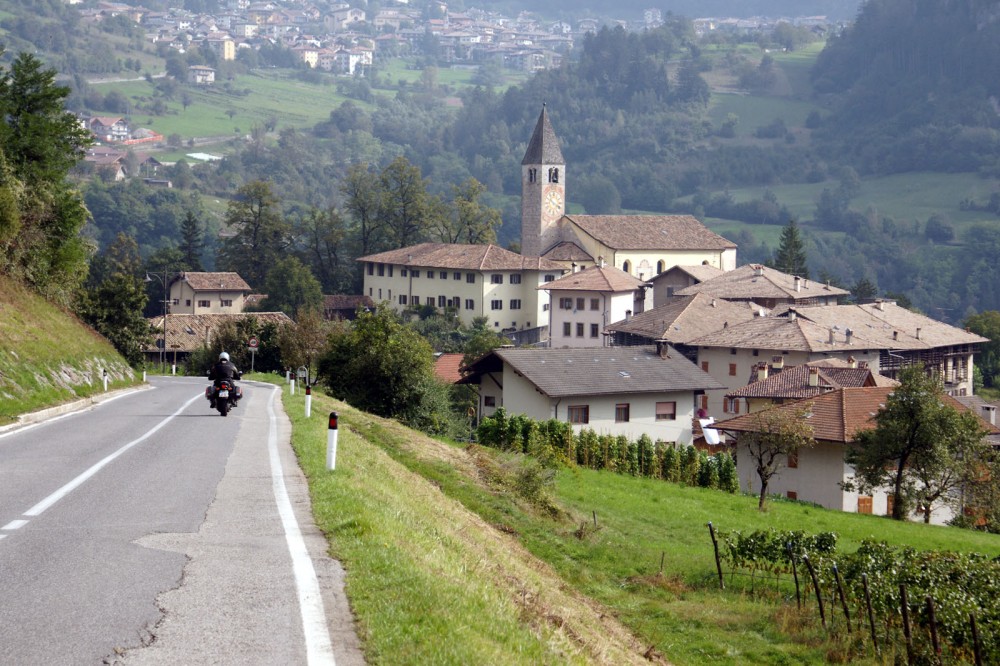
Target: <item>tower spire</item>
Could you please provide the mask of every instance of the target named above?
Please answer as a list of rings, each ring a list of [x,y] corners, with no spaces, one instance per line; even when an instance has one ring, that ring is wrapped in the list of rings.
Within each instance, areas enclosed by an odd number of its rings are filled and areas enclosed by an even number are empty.
[[[533,164],[565,164],[557,136],[550,123],[545,102],[542,109],[522,161],[522,165]]]

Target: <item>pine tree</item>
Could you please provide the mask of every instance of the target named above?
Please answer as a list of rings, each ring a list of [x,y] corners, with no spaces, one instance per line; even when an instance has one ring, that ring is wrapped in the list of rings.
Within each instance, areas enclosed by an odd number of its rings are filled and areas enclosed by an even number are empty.
[[[201,227],[199,222],[191,211],[188,211],[182,223],[181,230],[182,239],[180,248],[183,253],[184,261],[191,271],[202,271],[201,255],[203,247],[203,240]]]
[[[809,279],[809,273],[804,245],[797,223],[792,219],[781,233],[779,246],[772,261],[772,267],[784,273]]]

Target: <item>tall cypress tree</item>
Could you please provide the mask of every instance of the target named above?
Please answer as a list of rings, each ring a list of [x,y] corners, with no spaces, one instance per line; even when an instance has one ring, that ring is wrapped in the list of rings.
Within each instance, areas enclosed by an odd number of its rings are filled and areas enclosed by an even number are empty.
[[[202,271],[201,255],[203,247],[202,229],[199,222],[192,212],[188,210],[181,226],[181,242],[180,249],[183,254],[184,262],[190,271]]]
[[[781,233],[779,246],[772,261],[772,267],[785,273],[809,279],[809,273],[804,245],[797,223],[792,219]]]

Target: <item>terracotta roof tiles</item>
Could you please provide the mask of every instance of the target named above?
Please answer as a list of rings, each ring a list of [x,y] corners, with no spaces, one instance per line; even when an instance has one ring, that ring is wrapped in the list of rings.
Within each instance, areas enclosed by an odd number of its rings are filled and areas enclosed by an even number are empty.
[[[619,250],[722,250],[737,248],[736,244],[711,231],[691,215],[566,215],[569,219],[585,232],[608,247]]]
[[[358,258],[357,261],[402,265],[407,266],[489,271],[508,270],[553,270],[560,271],[564,268],[558,263],[539,257],[523,256],[492,244],[483,245],[433,243],[423,243],[411,246]]]

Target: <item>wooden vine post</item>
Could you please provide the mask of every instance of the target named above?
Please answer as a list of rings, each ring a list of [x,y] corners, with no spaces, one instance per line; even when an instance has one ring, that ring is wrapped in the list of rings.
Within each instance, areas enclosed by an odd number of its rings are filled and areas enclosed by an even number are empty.
[[[848,634],[852,633],[852,627],[850,614],[842,581],[837,565],[834,563],[832,568],[834,574],[839,596],[846,621]]]
[[[973,641],[974,662],[976,666],[983,666],[983,663],[981,647],[975,613],[970,613],[970,624]]]
[[[715,559],[720,587],[720,589],[725,589],[718,544],[713,524],[712,524],[711,520],[708,525],[713,546]]]
[[[862,573],[862,579],[865,601],[873,646],[876,654],[880,653],[878,643],[873,610],[871,602],[870,590],[867,573]]]
[[[901,605],[903,625],[908,664],[914,664],[914,657],[912,636],[910,622],[907,593],[905,584],[900,584]]]
[[[932,597],[928,594],[925,599],[927,608],[930,632],[935,659],[935,663],[941,665],[941,651],[936,624],[935,609]]]
[[[792,547],[791,542],[786,542],[786,549],[791,565],[795,585],[797,606],[800,611],[801,609],[801,601],[800,586],[797,571],[797,565]]]
[[[813,583],[822,625],[824,629],[827,629],[824,606],[819,582],[814,568],[807,554],[804,554],[802,558],[806,565]]]

